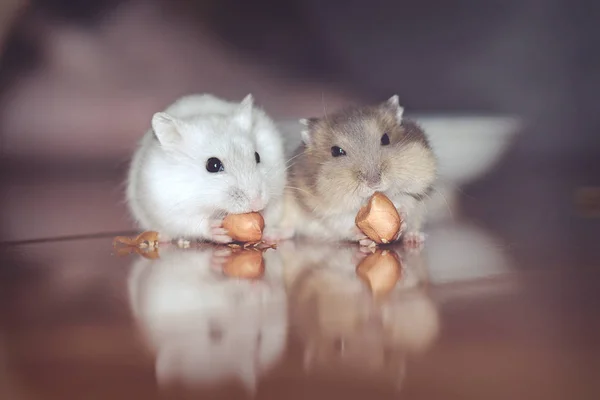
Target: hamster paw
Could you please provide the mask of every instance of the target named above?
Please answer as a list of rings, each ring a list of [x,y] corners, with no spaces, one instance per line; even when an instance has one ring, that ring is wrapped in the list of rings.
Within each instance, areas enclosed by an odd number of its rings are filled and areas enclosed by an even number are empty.
[[[400,217],[401,223],[398,235],[397,239],[396,240],[403,235],[401,234],[407,230],[407,225],[408,215],[406,211],[404,211],[401,207],[397,209],[397,210]]]
[[[406,232],[403,236],[403,245],[406,249],[410,250],[419,251],[424,247],[425,239],[426,238],[424,233],[419,231]]]
[[[293,228],[269,228],[267,227],[263,235],[262,240],[269,244],[273,244],[280,241],[284,241],[292,238],[295,233]]]
[[[360,246],[365,247],[374,247],[376,244],[373,240],[369,239],[358,227],[354,226],[351,230],[350,236],[350,240],[354,242],[358,242]]]
[[[227,230],[222,227],[222,220],[219,220],[211,222],[210,227],[210,240],[216,243],[227,244],[233,242],[233,240],[228,234]]]
[[[376,243],[372,240],[368,238],[365,235],[365,238],[359,240],[359,245],[363,247],[370,248],[374,248],[376,245]]]
[[[211,269],[217,272],[222,272],[223,267],[232,253],[232,250],[228,248],[218,248],[213,251],[211,255],[210,266]]]

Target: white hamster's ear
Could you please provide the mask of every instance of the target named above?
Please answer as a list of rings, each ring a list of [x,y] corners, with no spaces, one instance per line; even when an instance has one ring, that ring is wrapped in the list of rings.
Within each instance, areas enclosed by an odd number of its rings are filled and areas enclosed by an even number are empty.
[[[252,107],[254,103],[254,99],[252,94],[249,94],[244,97],[244,99],[239,103],[241,104],[239,105]]]
[[[402,121],[404,109],[399,103],[399,97],[398,95],[394,95],[385,102],[385,106],[393,112],[394,112],[398,123],[402,123]]]
[[[305,145],[308,145],[312,143],[312,132],[315,126],[318,122],[318,118],[305,118],[299,120],[300,124],[302,124],[304,127],[301,133],[301,138]]]
[[[158,112],[153,115],[151,123],[152,128],[157,138],[162,145],[172,145],[178,142],[181,138],[180,131],[179,133],[177,120],[170,115],[166,113],[162,112]]]
[[[240,103],[238,108],[235,113],[234,118],[235,122],[243,129],[250,129],[252,124],[252,111],[254,104],[254,99],[252,94],[248,94]]]

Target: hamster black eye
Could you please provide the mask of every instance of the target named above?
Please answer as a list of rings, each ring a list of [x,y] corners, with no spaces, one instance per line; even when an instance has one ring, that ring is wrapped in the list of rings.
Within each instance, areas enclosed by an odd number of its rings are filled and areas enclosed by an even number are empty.
[[[344,150],[337,146],[333,146],[331,149],[331,153],[333,157],[345,156],[346,154],[346,152]]]
[[[215,173],[224,171],[224,167],[222,163],[218,158],[212,157],[207,160],[206,167],[207,171],[211,173]]]
[[[381,144],[382,146],[386,146],[390,144],[390,140],[388,135],[389,134],[385,133],[384,134],[381,138]]]
[[[255,159],[257,164],[260,163],[260,156],[258,152],[255,152]]]

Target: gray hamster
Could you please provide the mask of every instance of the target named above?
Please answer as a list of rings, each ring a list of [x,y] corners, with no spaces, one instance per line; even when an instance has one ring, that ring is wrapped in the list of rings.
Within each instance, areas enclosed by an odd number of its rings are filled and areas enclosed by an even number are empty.
[[[429,195],[436,179],[438,163],[425,132],[414,122],[402,117],[404,111],[396,95],[385,102],[375,105],[344,109],[321,117],[302,120],[306,128],[302,133],[302,144],[297,150],[289,170],[289,178],[285,196],[284,226],[289,236],[296,234],[327,240],[346,240],[359,242],[365,246],[371,243],[355,225],[355,218],[358,211],[376,191],[384,193],[395,205],[404,220],[402,239],[408,245],[420,246],[424,240],[422,229],[425,213],[424,201]]]

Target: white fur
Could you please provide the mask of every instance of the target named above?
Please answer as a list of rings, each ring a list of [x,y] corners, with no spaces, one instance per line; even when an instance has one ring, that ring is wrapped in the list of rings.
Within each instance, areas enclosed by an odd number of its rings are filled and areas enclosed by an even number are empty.
[[[233,379],[239,382],[250,392],[254,391],[260,378],[281,359],[287,344],[287,301],[281,274],[282,267],[279,254],[271,250],[265,253],[266,271],[263,279],[254,281],[228,278],[211,268],[211,260],[220,249],[211,246],[207,248],[183,250],[175,249],[161,250],[160,259],[154,261],[139,257],[133,264],[128,284],[131,308],[141,332],[155,356],[155,371],[157,380],[161,386],[179,382],[185,386],[208,385],[217,385]]]
[[[254,211],[263,211],[267,229],[274,229],[280,217],[282,196],[286,178],[283,144],[281,137],[272,120],[260,109],[254,107],[252,95],[247,95],[241,103],[229,102],[208,94],[186,96],[179,99],[162,112],[155,114],[152,119],[152,129],[146,133],[133,157],[128,178],[127,197],[130,211],[141,229],[158,231],[165,238],[183,237],[212,240],[211,225],[228,213],[238,214]],[[218,173],[209,173],[206,169],[206,161],[211,157],[217,157],[224,163],[225,171]],[[254,151],[259,153],[261,162],[256,164]],[[154,138],[153,129],[158,139]]]

